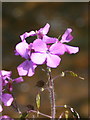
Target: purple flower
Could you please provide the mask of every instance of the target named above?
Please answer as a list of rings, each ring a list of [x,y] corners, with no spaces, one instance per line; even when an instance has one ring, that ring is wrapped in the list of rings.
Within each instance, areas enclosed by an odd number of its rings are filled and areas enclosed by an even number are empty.
[[[6,106],[10,106],[12,104],[13,100],[13,96],[12,95],[8,93],[4,93],[5,90],[8,90],[10,93],[13,89],[13,85],[12,87],[13,82],[14,82],[18,83],[23,82],[23,78],[21,77],[20,77],[13,79],[11,77],[12,72],[10,71],[0,70],[0,104],[1,102]],[[0,112],[3,110],[2,105],[0,105]]]
[[[52,45],[48,48],[47,44],[43,41],[40,39],[36,39],[33,43],[33,47],[35,51],[36,52],[31,54],[31,59],[34,63],[39,64],[44,64],[42,63],[46,62],[47,66],[54,68],[55,68],[60,64],[61,58],[57,55],[60,55],[64,54],[64,50],[65,52],[64,48],[61,43],[56,43]]]
[[[20,42],[20,43],[16,45],[16,50],[18,54],[19,55],[24,58],[27,59],[17,67],[18,72],[20,76],[26,76],[24,75],[32,76],[34,73],[34,71],[37,66],[37,65],[30,60],[31,51],[33,48],[32,47],[32,43],[28,44],[28,43],[25,42],[27,41],[22,41],[24,42]]]
[[[4,116],[0,116],[0,120],[15,120],[6,115],[2,115]]]
[[[20,77],[13,79],[11,77],[12,72],[10,71],[0,70],[0,85],[2,82],[2,87],[6,86],[8,83],[8,90],[11,91],[13,90],[12,83],[14,82],[19,83],[24,81],[22,77]]]
[[[11,73],[13,72],[10,71],[0,70],[0,84],[1,82],[3,87],[4,86],[9,82],[5,79],[10,79]]]
[[[13,98],[11,94],[6,93],[2,93],[2,102],[3,102],[5,106],[10,106],[12,104],[13,100]]]
[[[67,43],[71,41],[73,38],[72,34],[71,36],[72,29],[70,28],[68,28],[62,36],[60,43],[62,43],[62,45],[63,47],[64,45],[65,51],[66,52],[70,54],[74,54],[78,52],[79,51],[79,47],[74,47],[64,44],[63,43]]]
[[[1,95],[0,93],[0,102],[3,102],[4,106],[10,106],[12,104],[13,100],[13,98],[11,94],[6,93],[2,93]],[[2,112],[3,108],[2,109],[2,105],[0,105],[0,112]]]
[[[44,26],[44,27],[39,29],[39,30],[35,32],[33,31],[28,32],[30,33],[25,32],[22,36],[21,34],[20,37],[22,41],[27,41],[25,39],[28,37],[33,36],[37,36],[37,38],[42,39],[45,43],[49,44],[50,43],[54,43],[58,41],[58,39],[56,38],[48,37],[47,34],[49,30],[50,26],[48,23]]]
[[[41,28],[35,32],[34,31],[28,32],[30,33],[26,32],[22,35],[20,37],[22,41],[21,43],[20,41],[20,43],[16,45],[16,55],[20,55],[22,57],[26,59],[26,60],[17,67],[18,72],[20,76],[26,76],[24,75],[32,76],[34,73],[35,67],[36,69],[37,65],[40,65],[45,63],[50,67],[55,68],[60,64],[61,58],[60,59],[59,55],[63,55],[66,52],[70,54],[74,53],[74,54],[78,52],[79,50],[79,48],[78,47],[74,47],[64,44],[66,41],[66,43],[70,42],[73,38],[72,34],[71,36],[72,29],[70,28],[68,28],[62,36],[61,41],[60,41],[56,38],[48,37],[47,34],[49,30],[50,26],[48,23],[42,28]],[[34,42],[29,44],[27,43],[25,39],[31,36],[37,36],[38,39],[34,40]]]

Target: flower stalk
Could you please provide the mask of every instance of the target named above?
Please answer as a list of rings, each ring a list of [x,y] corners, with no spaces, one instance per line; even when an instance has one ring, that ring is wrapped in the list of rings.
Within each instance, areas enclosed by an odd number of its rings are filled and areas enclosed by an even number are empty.
[[[49,67],[47,67],[47,72],[48,78],[49,88],[50,98],[51,108],[51,112],[52,120],[54,120],[56,112],[56,110],[55,105],[56,107],[55,102],[55,97],[54,86],[54,82],[51,76],[51,68]]]
[[[32,110],[28,111],[30,112],[37,113],[38,114],[48,118],[53,118],[50,116],[45,114],[38,111]]]

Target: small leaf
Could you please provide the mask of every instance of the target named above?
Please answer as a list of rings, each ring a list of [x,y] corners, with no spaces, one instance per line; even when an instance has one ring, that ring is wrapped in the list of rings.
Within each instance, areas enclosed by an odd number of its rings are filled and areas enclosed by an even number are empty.
[[[65,118],[68,119],[69,117],[69,112],[67,111],[65,111]]]
[[[78,78],[83,80],[85,79],[72,71],[65,71],[66,73],[70,73],[70,75],[74,77],[78,77]]]
[[[71,71],[70,72],[71,76],[77,77],[78,75],[75,73]]]
[[[39,110],[40,107],[40,94],[38,93],[36,97],[36,105]]]

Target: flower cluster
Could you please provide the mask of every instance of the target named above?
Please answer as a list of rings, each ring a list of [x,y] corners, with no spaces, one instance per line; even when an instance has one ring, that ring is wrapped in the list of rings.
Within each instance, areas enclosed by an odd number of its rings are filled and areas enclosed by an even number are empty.
[[[66,52],[70,54],[74,54],[78,52],[79,50],[79,48],[77,47],[73,47],[65,44],[63,43],[67,43],[70,42],[73,38],[73,36],[71,34],[72,30],[71,28],[67,28],[67,29],[63,35],[61,36],[61,40],[59,40],[56,38],[51,37],[47,36],[48,30],[49,32],[50,25],[47,23],[44,27],[39,29],[39,30],[34,31],[26,32],[22,35],[20,35],[21,41],[21,42],[16,45],[15,50],[15,55],[19,55],[24,58],[25,58],[25,61],[18,66],[17,69],[20,76],[26,76],[24,75],[32,76],[34,74],[35,68],[38,66],[36,65],[46,64],[48,67],[55,68],[59,65],[61,60],[60,55],[62,55]],[[30,36],[34,36],[38,37],[33,41],[33,43],[28,44],[26,40],[27,37],[32,37]]]
[[[12,103],[14,99],[13,98],[12,94],[11,93],[13,89],[13,82],[14,82],[18,83],[23,82],[23,78],[21,77],[15,78],[17,79],[12,79],[11,76],[12,72],[10,71],[0,70],[0,86],[3,86],[1,87],[0,88],[0,102],[1,104],[1,102],[6,106],[10,106]],[[1,113],[3,109],[1,105],[0,103],[0,105],[0,111]]]

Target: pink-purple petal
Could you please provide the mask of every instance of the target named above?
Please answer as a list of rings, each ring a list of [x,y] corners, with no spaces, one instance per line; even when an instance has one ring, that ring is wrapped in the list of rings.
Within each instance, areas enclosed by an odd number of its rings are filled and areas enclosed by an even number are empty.
[[[37,31],[40,32],[44,35],[46,35],[48,32],[50,27],[51,26],[47,23],[44,27]]]
[[[31,61],[27,60],[25,61],[17,67],[18,72],[20,76],[26,76],[24,75],[32,76],[34,73],[34,69],[38,66],[35,64],[30,60]]]
[[[0,112],[4,111],[3,110],[1,103],[0,104]]]
[[[5,106],[10,106],[12,104],[13,100],[13,98],[11,94],[5,93],[3,94],[2,95],[2,102],[3,102]]]
[[[67,53],[71,54],[75,54],[75,53],[79,52],[79,47],[73,47],[68,45],[64,45]]]
[[[63,55],[65,53],[65,49],[64,44],[63,44],[59,42],[60,43],[56,43],[52,45],[51,46],[49,49],[50,53],[59,55]]]
[[[33,76],[35,72],[35,68],[38,66],[31,61],[29,63],[30,66],[28,72],[28,76]]]
[[[40,39],[36,39],[33,43],[33,49],[37,52],[44,52],[48,49],[46,43]]]
[[[23,82],[24,81],[22,77],[18,77],[18,78],[11,80],[14,81],[17,83]]]
[[[47,63],[47,67],[48,66],[52,68],[56,68],[60,63],[61,59],[59,56],[50,54],[47,54],[47,61],[46,59]]]
[[[2,89],[3,85],[2,87],[3,83],[1,76],[0,78],[0,94],[2,93]]]
[[[31,58],[32,61],[36,64],[43,64],[45,62],[46,58],[46,53],[32,53]]]
[[[0,120],[15,120],[6,115],[2,115],[4,116],[0,116]]]
[[[26,38],[31,36],[35,36],[37,34],[33,31],[29,31],[31,32],[25,32],[24,34],[20,35],[21,40],[24,41],[25,39]]]
[[[15,49],[14,52],[17,57],[19,54]]]
[[[21,56],[27,59],[28,57],[28,45],[29,47],[28,43],[27,43],[24,41],[19,43],[16,45],[16,50],[20,56]]]
[[[27,60],[25,61],[18,66],[17,69],[20,76],[24,76],[27,75],[29,67],[29,60]]]
[[[12,73],[13,72],[9,71],[1,70],[0,73],[0,85],[1,83],[3,87],[4,86],[9,82],[5,79],[7,78],[8,79],[12,79],[10,78]]]
[[[72,29],[71,28],[67,28],[67,29],[63,35],[62,34],[62,38],[60,42],[62,43],[66,42],[66,43],[70,42],[73,38],[72,34],[71,36]]]
[[[42,40],[47,44],[54,43],[58,42],[58,39],[56,38],[49,37],[45,35],[44,35]]]
[[[10,77],[12,73],[13,72],[9,71],[1,70],[0,72],[0,76],[6,77]]]

